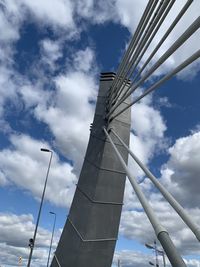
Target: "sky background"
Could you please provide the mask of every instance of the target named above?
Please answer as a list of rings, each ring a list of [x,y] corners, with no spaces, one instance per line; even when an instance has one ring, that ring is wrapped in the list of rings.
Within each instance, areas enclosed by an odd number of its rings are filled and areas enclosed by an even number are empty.
[[[54,251],[66,220],[83,160],[89,136],[89,126],[93,119],[96,98],[98,91],[100,72],[116,70],[125,49],[147,4],[147,0],[33,0],[0,0],[0,267],[18,266],[18,259],[22,256],[22,266],[26,266],[29,253],[28,241],[33,235],[39,205],[50,155],[39,150],[42,146],[54,151],[52,163],[32,263],[32,267],[42,267],[46,265],[54,217],[48,212],[53,210],[57,215],[56,228],[53,245]],[[132,108],[132,128],[130,144],[135,153],[151,170],[186,209],[193,219],[199,225],[200,217],[200,176],[200,118],[200,93],[199,89],[200,77],[200,61],[197,61]],[[118,239],[113,265],[114,266],[119,258],[123,267],[148,266],[148,260],[154,261],[154,253],[144,247],[145,242],[152,244],[155,237],[151,226],[127,180]],[[189,267],[200,267],[199,244],[190,231],[144,175],[130,159],[129,165],[162,223],[168,230],[175,244]],[[154,82],[199,49],[200,34],[198,30],[184,45],[159,68],[148,83]],[[199,15],[200,1],[194,0],[189,10],[156,54],[153,62],[157,60]],[[167,29],[186,1],[177,0],[146,54],[147,57]],[[135,94],[140,94],[142,87]]]

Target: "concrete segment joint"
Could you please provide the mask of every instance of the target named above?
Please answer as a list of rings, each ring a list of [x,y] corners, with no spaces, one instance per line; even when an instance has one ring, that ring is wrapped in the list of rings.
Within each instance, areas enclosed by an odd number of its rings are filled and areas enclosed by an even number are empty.
[[[104,238],[100,239],[102,238],[98,239],[100,238],[96,239],[84,239],[79,231],[73,223],[69,217],[68,216],[68,220],[77,234],[81,240],[81,241],[86,242],[98,242],[111,241],[115,241],[118,239],[116,238],[106,238],[106,239]]]
[[[108,202],[102,201],[98,201],[93,199],[86,193],[77,185],[77,188],[79,191],[80,192],[90,201],[93,203],[97,204],[101,204],[116,205],[123,205],[123,203],[115,202],[110,202],[106,201]]]
[[[90,164],[96,167],[97,169],[102,170],[103,170],[116,173],[123,174],[125,175],[127,173],[124,172],[112,169],[105,168],[97,166],[94,162],[92,162],[85,157],[85,160]]]

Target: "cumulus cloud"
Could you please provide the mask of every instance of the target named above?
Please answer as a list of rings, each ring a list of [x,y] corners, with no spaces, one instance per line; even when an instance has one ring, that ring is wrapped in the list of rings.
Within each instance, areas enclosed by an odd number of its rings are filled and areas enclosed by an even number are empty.
[[[152,250],[152,254],[147,254],[143,252],[139,251],[131,250],[122,250],[120,251],[116,251],[113,263],[112,267],[113,266],[114,267],[118,266],[118,260],[120,260],[121,265],[124,267],[130,267],[135,266],[139,267],[148,266],[149,264],[148,262],[150,261],[155,264],[155,255],[153,251]],[[187,266],[190,267],[195,267],[199,266],[200,262],[198,259],[188,259],[184,258],[184,260]],[[158,257],[158,261],[161,266],[163,266],[163,260],[162,256],[159,255]],[[170,267],[171,265],[168,260],[166,256],[165,258],[166,264],[167,267]]]
[[[152,96],[148,96],[140,102],[134,105],[132,109],[132,122],[130,140],[130,148],[134,153],[142,162],[144,164],[148,166],[150,162],[156,154],[161,152],[167,145],[167,141],[164,136],[165,131],[166,127],[164,120],[159,110],[153,107],[152,102]],[[124,210],[137,209],[140,205],[133,191],[131,184],[127,180],[126,184],[124,200]],[[133,174],[140,183],[145,177],[144,173],[135,161],[129,155],[128,166]],[[151,188],[149,181],[145,179],[141,184],[143,190],[147,193]],[[138,94],[140,93],[138,90]]]
[[[56,144],[61,152],[68,158],[74,162],[76,169],[76,166],[79,170],[81,166],[89,135],[89,126],[92,120],[93,112],[93,106],[89,104],[90,97],[92,97],[93,93],[89,93],[94,90],[95,86],[93,79],[81,73],[77,72],[78,73],[73,73],[66,76],[61,76],[56,79],[56,83],[58,87],[55,100],[55,106],[46,107],[44,106],[38,106],[35,110],[36,117],[41,120],[48,124],[56,140]],[[81,91],[80,88],[80,83],[81,85]]]
[[[56,25],[64,27],[69,28],[74,26],[73,15],[73,11],[71,1],[67,0],[60,0],[56,1],[56,2],[52,0],[44,1],[38,1],[22,0],[21,4],[28,8],[35,17],[44,23],[49,23],[53,25]]]
[[[174,196],[183,206],[194,222],[198,223],[200,214],[199,203],[198,183],[199,163],[199,157],[198,157],[200,134],[197,127],[189,136],[177,139],[174,145],[168,149],[170,157],[168,162],[164,164],[161,171],[162,175],[160,181]],[[163,198],[161,194],[156,191],[152,183],[146,178],[140,185],[142,190],[145,194],[151,206],[152,206],[162,225],[166,227],[175,245],[182,255],[195,255],[198,250],[198,242],[191,231]],[[152,242],[155,238],[155,233],[135,194],[131,189],[129,182],[127,181],[125,197],[125,205],[123,209],[120,226],[120,234],[126,237],[126,238],[136,240],[143,244],[146,242]],[[188,266],[198,266],[198,260],[185,260]],[[133,172],[137,173],[133,167]]]
[[[15,40],[19,38],[18,30],[17,32],[16,30],[13,26],[11,22],[7,21],[4,15],[3,14],[2,10],[0,10],[0,23],[1,27],[0,29],[1,33],[2,33],[0,38],[2,39],[0,40],[6,42]]]
[[[97,87],[95,77],[95,73],[92,73],[91,69],[93,65],[94,61],[93,51],[87,47],[85,50],[78,51],[74,58],[72,68],[64,74],[58,75],[55,79],[56,90],[54,96],[54,102],[50,105],[38,105],[35,110],[35,116],[44,122],[50,127],[51,131],[55,137],[56,144],[59,149],[66,157],[74,162],[74,170],[79,172],[81,167],[89,135],[89,126],[93,118],[94,106],[90,102],[95,100]]]
[[[132,130],[130,142],[130,148],[138,157],[144,164],[148,164],[153,155],[161,149],[165,147],[165,141],[164,134],[167,128],[166,127],[165,122],[159,109],[153,107],[152,99],[153,100],[152,96],[148,96],[141,101],[133,106],[131,111],[132,119],[132,123],[131,130]],[[140,175],[142,173],[136,165],[132,166],[132,167],[136,176]],[[140,94],[140,90],[138,90],[137,94]],[[130,157],[129,162],[133,161]]]
[[[94,53],[94,52],[91,48],[87,47],[85,50],[81,50],[77,52],[74,58],[74,67],[76,70],[86,72],[86,73],[90,71],[94,64],[93,65],[95,56]]]
[[[79,0],[75,0],[74,3],[74,9],[76,14],[77,14],[84,19],[90,20],[92,23],[97,24],[101,24],[106,22],[109,21],[117,22],[118,20],[118,16],[116,8],[115,9],[116,1],[114,0],[109,1],[103,0],[99,0],[98,2],[93,0],[83,0],[85,1]]]
[[[44,39],[41,43],[42,54],[42,58],[43,64],[48,65],[54,72],[56,68],[56,62],[57,60],[62,57],[62,43],[59,41],[54,41],[50,39]]]
[[[164,199],[157,193],[153,193],[148,197],[149,203],[153,208],[155,213],[159,219],[161,223],[168,231],[173,241],[179,252],[183,255],[194,255],[197,253],[199,244],[195,237],[191,231],[183,222],[180,218]],[[123,210],[120,226],[120,234],[126,237],[126,238],[136,240],[143,244],[147,242],[151,242],[156,238],[152,227],[148,219],[141,206],[138,205],[137,209],[127,210]],[[187,211],[196,223],[198,223],[199,218],[200,214],[200,208],[194,209],[188,209]]]
[[[5,175],[0,178],[6,180],[6,184],[13,184],[17,186],[23,190],[29,191],[36,197],[40,198],[41,196],[44,184],[44,178],[46,174],[46,169],[48,165],[50,153],[45,154],[40,152],[40,147],[45,147],[49,148],[47,143],[33,139],[29,136],[21,134],[22,135],[13,135],[9,138],[12,145],[12,148],[3,149],[0,153],[0,171]],[[70,164],[61,162],[55,152],[54,153],[49,176],[46,192],[45,198],[55,204],[61,206],[69,206],[72,198],[75,187],[76,177],[72,172],[72,168]]]
[[[162,168],[162,178],[163,182],[176,197],[180,202],[184,204],[184,206],[191,207],[199,207],[199,200],[200,202],[199,193],[199,180],[200,166],[199,164],[200,160],[199,156],[200,142],[200,133],[199,131],[191,134],[191,135],[177,139],[174,145],[170,147],[168,152],[170,156],[169,160]]]
[[[1,119],[3,117],[4,109],[4,105],[7,100],[12,99],[14,100],[15,98],[16,93],[15,92],[16,87],[12,81],[11,82],[10,78],[12,74],[12,73],[10,70],[3,66],[0,66],[0,92],[1,96],[0,101],[0,115]],[[7,88],[7,90],[4,89]]]
[[[50,0],[39,1],[21,0],[14,2],[11,0],[2,0],[0,8],[0,24],[2,28],[2,34],[0,38],[6,41],[10,40],[15,41],[21,36],[19,30],[23,22],[27,20],[37,23],[39,27],[44,28],[49,27],[49,26],[53,29],[55,34],[63,39],[68,40],[77,36],[86,27],[80,23],[82,19],[88,20],[93,24],[99,24],[103,23],[107,21],[118,21],[117,17],[117,13],[115,7],[115,1],[108,2],[104,0],[101,0],[97,2],[93,0],[76,1],[68,0],[60,0],[56,1]],[[64,33],[65,37],[61,35]]]
[[[116,3],[116,7],[119,17],[121,24],[127,27],[131,33],[134,33],[136,27],[139,21],[146,6],[147,2],[146,0],[138,1],[137,0],[137,4],[132,2],[131,0],[117,0]],[[133,13],[134,11],[134,15],[133,17]]]
[[[28,259],[29,253],[28,243],[31,236],[32,238],[35,227],[33,220],[33,216],[29,214],[18,215],[11,213],[0,213],[0,250],[1,264],[5,264],[7,266],[18,266],[19,257],[22,257],[22,261],[23,265],[26,265]],[[39,227],[38,229],[32,263],[33,266],[45,266],[47,258],[51,236],[51,232],[43,228]],[[60,232],[56,231],[54,237],[53,248],[55,248],[59,238]]]
[[[96,69],[94,52],[91,48],[87,47],[74,53],[65,73],[52,77],[45,73],[45,71],[50,70],[50,75],[53,75],[58,66],[57,61],[62,55],[63,38],[61,34],[61,39],[57,40],[45,39],[40,42],[41,48],[41,58],[31,66],[31,73],[36,79],[29,79],[29,75],[23,76],[14,69],[12,62],[13,53],[8,55],[11,63],[5,58],[5,60],[0,67],[1,68],[0,81],[0,85],[2,91],[0,103],[0,115],[4,129],[10,129],[6,123],[5,109],[7,101],[26,110],[28,116],[34,115],[36,119],[42,121],[48,125],[55,139],[55,144],[66,157],[74,162],[75,168],[80,169],[82,163],[82,159],[86,148],[89,132],[89,126],[92,120],[94,110],[94,106],[90,102],[94,102],[96,95]],[[14,13],[17,18],[18,15],[19,3],[16,5],[9,1],[5,4],[8,14]],[[24,1],[23,6],[29,6],[30,9],[31,3],[28,1]],[[55,91],[45,89],[47,82],[49,88],[55,87]],[[4,18],[9,21],[7,14],[4,11]],[[15,31],[19,33],[20,27],[17,27]],[[60,1],[59,3],[66,4],[67,1]],[[41,15],[45,12],[41,6]],[[10,51],[13,44],[14,43],[10,43]],[[71,134],[68,126],[71,125]],[[70,136],[65,136],[67,131]],[[26,15],[22,11],[22,17]],[[46,3],[46,8],[48,11],[48,6]]]
[[[28,18],[33,20],[34,18],[38,22],[40,22],[40,26],[45,26],[49,25],[56,28],[59,27],[64,28],[67,30],[74,30],[75,26],[73,16],[73,9],[71,1],[67,0],[58,0],[57,2],[51,1],[41,1],[43,2],[37,1],[22,0],[15,2],[8,0],[2,2],[5,9],[8,13],[13,14],[15,18],[22,21]]]
[[[27,245],[30,237],[33,233],[35,226],[33,222],[33,217],[29,214],[25,214],[19,215],[8,213],[0,213],[0,249],[1,263],[10,266],[17,266],[19,257],[22,257],[22,263],[26,265],[29,254],[29,249]],[[116,251],[113,261],[113,266],[117,266],[118,259],[120,259],[122,266],[143,266],[144,262],[153,261],[155,256],[152,254],[147,254],[147,252],[136,250],[122,250],[120,251]],[[48,252],[51,235],[51,232],[43,228],[39,227],[37,236],[36,245],[33,256],[32,264],[34,267],[38,266],[42,267],[46,265],[46,263]],[[200,260],[196,259],[185,259],[187,266],[193,267],[194,266],[198,266]],[[55,232],[54,239],[53,248],[55,248],[60,234],[60,232]],[[185,244],[186,247],[188,247],[188,243],[186,242],[185,237],[189,234],[182,232],[184,238],[181,238],[180,243]],[[138,224],[131,229],[135,232],[135,227],[140,227],[140,225]],[[151,236],[149,236],[148,242],[151,243],[153,239],[150,239]],[[162,257],[159,257],[159,262],[162,263]],[[166,258],[167,266],[170,266],[168,261]],[[14,234],[10,235],[11,231]],[[198,244],[195,248],[198,249]],[[142,240],[145,242],[146,239]],[[174,232],[177,230],[175,228]]]
[[[41,90],[41,84],[39,83],[35,84],[33,88],[33,84],[28,81],[26,82],[24,82],[22,86],[18,89],[18,92],[21,98],[21,99],[25,106],[25,109],[31,111],[31,108],[35,107],[40,104],[44,103],[44,101],[45,99],[45,102],[49,102],[52,96],[52,93],[44,90]]]
[[[8,148],[0,152],[2,160],[0,180],[2,186],[11,183],[31,192],[37,197],[42,192],[36,185],[31,186],[22,171],[29,164],[34,173],[41,164],[37,165],[27,151],[25,152],[16,147],[19,140],[24,146],[25,139],[30,139],[26,142],[34,142],[34,140],[25,135],[17,136],[8,123],[5,112],[6,105],[8,101],[15,107],[18,112],[18,107],[25,112],[28,118],[34,117],[38,120],[44,122],[50,129],[54,139],[54,144],[74,165],[73,167],[69,164],[62,165],[57,159],[58,166],[55,174],[59,177],[62,171],[73,181],[77,177],[71,173],[72,170],[78,173],[81,167],[86,147],[89,134],[89,126],[93,118],[94,106],[93,104],[96,96],[96,68],[94,51],[88,47],[74,53],[65,73],[50,78],[45,72],[48,64],[51,74],[57,69],[57,60],[62,57],[63,38],[61,32],[59,40],[46,39],[40,40],[41,54],[41,59],[33,64],[30,75],[34,75],[35,79],[30,79],[29,75],[23,76],[14,69],[13,62],[13,53],[10,52],[14,46],[14,43],[18,40],[21,24],[26,18],[28,10],[35,16],[35,19],[42,20],[46,23],[51,23],[55,25],[59,16],[54,17],[50,11],[54,10],[53,14],[57,14],[55,10],[63,9],[61,16],[70,3],[69,1],[59,1],[57,8],[49,2],[45,2],[39,8],[39,2],[21,1],[14,3],[8,0],[4,2],[4,8],[1,14],[4,21],[8,21],[5,27],[9,27],[14,30],[16,34],[4,39],[6,45],[2,49],[4,56],[1,66],[0,82],[1,94],[0,107],[1,131],[6,131],[13,136],[10,137],[11,142],[14,147],[14,151]],[[69,205],[74,189],[72,185],[66,185],[64,181],[60,183],[63,186],[59,193],[60,199],[47,199],[58,205],[62,203],[61,199],[66,197],[66,193],[71,196],[66,199],[65,205]],[[17,22],[16,25],[10,23],[9,16],[14,17]],[[17,168],[17,162],[19,158],[21,161],[21,165],[17,171],[18,175],[14,175]],[[62,27],[73,26],[71,22],[66,26],[69,21],[63,21]],[[46,90],[45,87],[48,82],[49,88],[54,86],[55,90]],[[8,52],[5,57],[5,48],[9,47]],[[42,145],[35,140],[39,147]],[[18,14],[21,6],[22,12]],[[59,167],[64,170],[59,172]],[[47,192],[52,190],[47,187]],[[10,159],[6,162],[5,157]],[[71,18],[64,18],[67,20]]]
[[[174,145],[169,148],[169,160],[162,168],[162,176],[160,181],[174,196],[183,206],[188,214],[197,225],[200,217],[198,185],[199,161],[199,157],[198,157],[200,134],[198,131],[194,131],[189,136],[177,139]],[[161,223],[168,231],[175,245],[182,255],[195,255],[198,250],[198,242],[191,231],[183,222],[177,214],[163,198],[161,194],[156,191],[152,183],[147,178],[140,184],[142,190],[145,194],[150,204],[153,208]],[[126,237],[126,238],[136,240],[143,244],[146,242],[152,242],[155,238],[155,233],[135,194],[131,190],[129,184],[126,188],[127,192],[125,195],[125,206],[123,210],[120,226],[120,234]],[[188,266],[198,266],[198,260],[186,260]]]
[[[121,266],[128,267],[136,266],[141,267],[142,267],[149,264],[147,263],[150,261],[154,261],[154,256],[146,254],[140,251],[128,250],[123,250],[119,251],[116,251],[113,263],[116,264],[113,266],[118,266],[118,260],[120,260]]]
[[[0,186],[4,186],[7,185],[7,180],[5,175],[2,170],[1,172],[0,170]]]
[[[11,1],[7,0],[9,1],[2,1],[0,4],[0,30],[2,34],[1,34],[0,38],[1,42],[1,46],[7,44],[7,43],[11,43],[14,41],[18,40],[20,36],[19,31],[19,30],[21,23],[21,19],[18,12],[19,12],[17,4],[15,2]],[[23,10],[21,14],[23,18]]]

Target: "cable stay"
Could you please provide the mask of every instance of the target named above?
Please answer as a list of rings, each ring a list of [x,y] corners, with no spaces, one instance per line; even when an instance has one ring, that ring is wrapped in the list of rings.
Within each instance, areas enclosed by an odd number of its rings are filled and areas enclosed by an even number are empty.
[[[111,127],[110,130],[117,138],[130,155],[140,167],[144,172],[146,175],[158,189],[162,194],[164,197],[168,202],[174,209],[177,213],[187,225],[189,227],[196,237],[199,242],[200,240],[200,228],[194,223],[190,217],[186,212],[184,209],[175,199],[165,188],[158,180],[150,171],[138,158],[129,148],[119,136]]]
[[[186,265],[176,248],[171,239],[167,230],[162,226],[153,209],[149,203],[137,182],[136,179],[128,168],[125,162],[117,148],[106,129],[104,127],[104,132],[112,147],[124,170],[141,204],[154,230],[156,235],[162,246],[167,256],[173,267],[186,267]]]
[[[126,109],[135,104],[145,96],[157,88],[194,61],[198,59],[199,55],[198,51],[188,58],[177,67],[162,78],[157,82],[156,82],[139,97],[132,101],[128,106],[117,112],[117,108],[139,87],[144,86],[147,81],[155,71],[189,39],[200,27],[200,17],[197,18],[185,31],[149,69],[141,76],[142,73],[146,68],[151,60],[180,20],[193,2],[193,0],[188,0],[182,8],[163,36],[139,70],[138,67],[149,46],[172,8],[175,2],[174,0],[166,0],[159,3],[156,1],[149,1],[144,13],[148,18],[148,22],[143,16],[136,31],[124,56],[121,64],[119,65],[118,72],[112,84],[108,94],[107,112],[106,119],[109,121],[123,113]],[[131,79],[132,75],[134,75],[132,82]]]

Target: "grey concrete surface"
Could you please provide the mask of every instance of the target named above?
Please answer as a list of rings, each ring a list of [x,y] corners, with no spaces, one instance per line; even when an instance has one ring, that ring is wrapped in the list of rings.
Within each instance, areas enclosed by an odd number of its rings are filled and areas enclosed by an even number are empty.
[[[112,263],[113,255],[117,238],[123,200],[125,181],[125,174],[108,140],[106,140],[103,130],[103,126],[113,127],[115,131],[123,140],[129,146],[130,126],[131,115],[129,110],[112,121],[109,126],[106,125],[105,114],[106,103],[107,97],[107,93],[115,76],[115,73],[102,73],[100,80],[100,87],[96,107],[93,124],[87,149],[81,173],[67,220],[65,225],[57,248],[55,253],[62,267],[110,267]],[[126,162],[128,158],[127,152],[124,148],[114,136],[112,136],[114,141]],[[51,267],[57,267],[55,257],[51,263]],[[128,103],[123,103],[116,112],[122,108]]]

